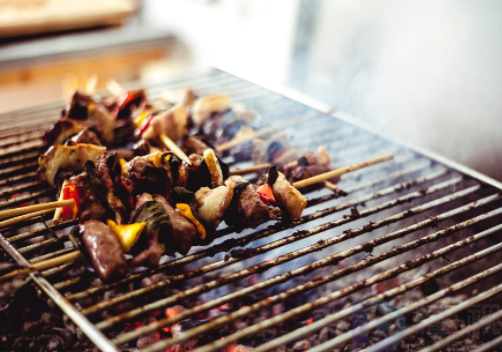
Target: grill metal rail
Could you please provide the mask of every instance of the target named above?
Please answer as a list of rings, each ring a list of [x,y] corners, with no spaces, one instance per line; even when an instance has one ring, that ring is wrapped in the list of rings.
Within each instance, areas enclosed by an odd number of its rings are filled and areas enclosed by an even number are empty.
[[[117,282],[98,285],[92,272],[79,273],[75,263],[71,262],[40,272],[30,272],[31,278],[102,351],[116,351],[144,336],[157,333],[158,341],[141,351],[166,351],[171,347],[204,336],[205,342],[196,351],[209,352],[243,342],[259,351],[279,350],[374,305],[381,300],[391,301],[434,281],[444,283],[439,289],[396,311],[312,347],[313,351],[331,351],[389,321],[395,321],[445,297],[464,292],[474,284],[479,291],[460,304],[395,333],[367,349],[372,352],[394,345],[400,340],[501,293],[502,284],[497,275],[502,269],[500,262],[502,245],[502,189],[496,181],[444,164],[335,117],[332,113],[320,111],[218,70],[209,73],[148,89],[148,95],[154,101],[166,89],[192,87],[201,94],[226,92],[260,116],[256,128],[283,126],[282,132],[291,138],[294,146],[312,151],[322,145],[328,149],[334,165],[341,166],[386,153],[394,153],[396,159],[345,175],[337,185],[349,195],[343,196],[326,189],[307,193],[309,203],[304,215],[290,223],[268,223],[256,229],[236,234],[229,228],[219,229],[219,238],[211,246],[194,248],[188,255],[169,258],[157,268],[134,273]],[[22,204],[52,200],[53,190],[35,181],[36,160],[43,149],[41,137],[56,117],[63,102],[11,113],[0,118],[0,210]],[[74,251],[67,235],[75,221],[52,225],[49,214],[1,230],[0,243],[10,259],[24,267]],[[500,309],[425,349],[436,351],[482,327],[492,324],[502,316]],[[198,322],[181,334],[172,335],[167,332],[173,325],[191,319]],[[397,277],[397,283],[381,292],[373,293],[375,285]],[[184,310],[175,315],[165,315],[163,311],[176,305],[184,306]],[[497,338],[480,347],[480,352],[493,347],[501,338]],[[246,167],[251,163],[228,160],[233,168]],[[231,251],[238,248],[253,248],[243,256]],[[156,318],[145,325],[148,316]],[[350,298],[354,304],[344,306]]]

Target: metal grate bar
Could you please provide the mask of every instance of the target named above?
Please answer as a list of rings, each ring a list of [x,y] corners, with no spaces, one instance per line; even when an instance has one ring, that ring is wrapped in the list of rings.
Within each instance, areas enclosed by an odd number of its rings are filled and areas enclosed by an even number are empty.
[[[158,331],[162,340],[141,351],[159,351],[243,318],[278,303],[284,304],[292,297],[313,293],[311,303],[297,303],[280,314],[242,329],[225,331],[223,340],[210,339],[196,351],[208,351],[224,347],[244,337],[262,333],[267,329],[312,312],[316,308],[355,293],[368,295],[365,290],[376,283],[414,270],[448,253],[461,249],[468,250],[468,245],[499,233],[501,224],[483,231],[477,227],[493,226],[502,213],[502,194],[485,185],[497,185],[483,177],[464,177],[464,168],[425,157],[366,130],[342,114],[342,119],[333,119],[328,108],[316,110],[283,96],[219,71],[150,88],[146,91],[152,101],[158,100],[164,90],[192,86],[196,92],[207,94],[228,92],[234,101],[241,101],[259,116],[252,127],[259,129],[274,127],[290,138],[292,146],[312,151],[323,143],[333,157],[334,164],[341,165],[385,152],[393,152],[396,159],[343,176],[337,186],[349,194],[340,200],[341,194],[320,188],[307,194],[308,204],[303,216],[290,223],[271,223],[257,230],[247,230],[240,236],[230,236],[234,229],[227,227],[219,228],[216,243],[185,256],[172,259],[156,268],[134,273],[119,281],[90,287],[89,283],[96,275],[73,275],[74,261],[44,271],[31,273],[60,307],[70,311],[70,319],[80,319],[90,337],[115,350],[117,346]],[[0,126],[0,199],[0,209],[28,202],[39,202],[54,196],[52,189],[35,183],[38,154],[42,151],[40,137],[56,116],[62,101],[0,117],[0,121],[16,119],[13,125]],[[75,251],[68,240],[67,229],[76,222],[55,225],[33,219],[4,229],[9,238],[3,239],[15,252],[13,258],[23,258],[25,266]],[[501,249],[502,243],[472,254],[374,297],[392,298],[441,275],[452,272]],[[230,302],[239,302],[249,295],[252,303],[236,311],[231,311],[176,336],[168,337],[159,330],[188,318],[192,319]],[[354,308],[347,308],[298,329],[280,334],[256,349],[263,351],[283,346],[322,328],[320,324],[342,319],[350,315]],[[497,265],[442,291],[443,297],[500,271]],[[320,292],[342,278],[347,281],[352,273],[365,274],[367,269],[370,278],[352,280],[335,291]],[[315,351],[331,350],[347,341],[350,332],[316,347]],[[160,310],[175,304],[187,305],[184,311],[173,317],[158,317]],[[252,256],[234,256],[223,258],[225,251],[252,245]],[[152,314],[156,316],[155,322],[132,330],[120,331],[123,327],[147,318]],[[141,289],[140,280],[158,273],[171,275],[162,277]],[[441,297],[430,295],[414,303],[411,307],[417,309]],[[411,255],[413,259],[395,267],[388,259]],[[298,281],[302,283],[277,295],[273,289]],[[261,279],[232,292],[232,285],[241,285],[260,273]],[[323,268],[341,261],[353,264],[327,272]],[[450,336],[447,341],[457,340],[473,330],[468,328]],[[353,262],[377,247],[379,253],[360,262]],[[226,157],[234,168],[251,164]],[[472,226],[474,234],[460,240],[461,231]],[[500,315],[493,315],[477,323],[484,326]],[[440,224],[445,228],[430,234],[426,229]],[[457,242],[443,246],[445,239],[454,234]],[[430,347],[429,352],[441,348],[446,342]],[[357,206],[355,215],[342,214]],[[429,252],[424,254],[422,245],[431,244]],[[328,252],[337,244],[341,244],[337,253]],[[407,242],[391,249],[392,244],[399,244],[409,235]],[[203,301],[194,306],[191,301],[200,297]],[[395,228],[386,232],[384,226],[391,225]],[[265,300],[258,297],[265,293],[270,297]],[[388,338],[380,344],[393,343]],[[179,286],[188,288],[172,292]],[[326,233],[337,228],[337,234]],[[256,173],[245,176],[252,180]],[[318,271],[323,273],[309,280]],[[209,300],[202,297],[217,295]]]
[[[446,169],[440,169],[432,172],[428,175],[396,185],[348,202],[339,205],[332,211],[339,211],[367,201],[388,195],[398,190],[408,188],[412,185],[418,185],[422,183],[428,182],[445,174]],[[71,300],[83,298],[96,293],[116,287],[121,284],[134,281],[144,277],[149,273],[133,274],[124,279],[115,283],[94,288],[67,297]],[[392,174],[388,174],[386,178],[381,178],[363,183],[359,183],[345,190],[348,192],[354,192],[377,185],[382,182],[410,173],[417,171],[416,167],[421,165],[416,163],[413,167]],[[216,247],[212,247],[212,249],[189,255],[159,267],[158,271],[177,265],[185,264],[205,257],[216,253]],[[260,235],[261,233],[249,235],[245,242],[241,239],[236,242],[234,246],[243,246],[253,241],[271,234],[267,232],[266,234]],[[337,194],[330,194],[318,198],[309,200],[309,205],[317,204],[338,198]],[[222,245],[218,252],[222,252],[233,247]],[[63,283],[58,283],[55,287],[68,287]],[[295,226],[305,222],[298,220],[294,225]],[[72,279],[72,283],[76,283],[75,279]],[[158,270],[148,272],[151,274]],[[277,231],[281,230],[277,227]],[[307,220],[311,219],[310,216]]]
[[[288,280],[295,276],[304,275],[316,269],[330,264],[338,262],[348,257],[366,250],[370,247],[374,247],[411,232],[404,231],[391,234],[372,241],[365,245],[358,246],[346,251],[335,254],[330,256],[325,259],[304,267],[296,269],[283,275],[279,275],[273,278],[261,282],[257,284],[212,301],[200,305],[194,308],[185,311],[171,318],[163,319],[144,327],[138,329],[132,332],[125,334],[114,340],[116,343],[122,343],[139,336],[143,333],[148,333],[156,330],[162,327],[174,324],[186,318],[197,314],[203,311],[216,307],[236,298],[245,296],[257,291]],[[323,280],[316,280],[316,286],[324,283]],[[175,303],[175,299],[171,299],[166,305]],[[102,326],[98,323],[98,327]]]
[[[226,277],[225,280],[221,279],[194,288],[184,291],[183,297],[203,292],[217,286],[222,285],[282,263],[293,260],[294,258],[314,252],[340,242],[345,239],[352,238],[375,228],[380,227],[407,217],[410,213],[402,212],[372,224],[344,234],[304,248],[295,252],[289,253],[273,260],[268,261]],[[351,217],[343,217],[334,221],[313,227],[309,230],[303,231],[254,249],[256,254],[280,247],[317,234],[355,220]],[[171,283],[172,279],[136,291],[132,291],[123,295],[81,310],[85,315],[93,314],[112,305],[146,293],[153,289],[162,287]],[[167,298],[126,313],[116,318],[111,318],[96,325],[101,329],[111,327],[110,322],[120,322],[124,316],[130,318],[151,310],[170,304],[179,297],[173,298]],[[414,192],[371,208],[366,209],[359,214],[363,217],[419,197],[425,196],[420,192]],[[413,208],[412,215],[433,207],[456,199],[476,191],[479,186],[475,186],[468,189],[441,198],[435,201]],[[214,263],[181,275],[182,280],[193,276],[199,272],[207,272],[212,271],[214,267],[226,266],[242,260],[242,258],[232,258]],[[456,178],[429,188],[427,192],[432,193],[449,187],[461,181],[461,178]],[[311,216],[321,218],[339,209],[336,207],[317,212]]]
[[[314,269],[320,267],[327,265],[330,263],[339,261],[346,257],[365,250],[370,246],[363,246],[331,256],[324,260],[315,263],[297,271],[293,271],[285,275],[259,283],[256,287],[258,289],[286,280],[297,275],[301,275]],[[412,231],[409,229],[405,229],[389,235],[385,238],[378,239],[380,243],[375,242],[370,245],[375,247],[379,244],[384,243],[390,240],[404,235],[420,228],[419,226],[415,225],[410,227]],[[161,305],[154,307],[158,309],[161,306],[166,306],[170,304],[174,304],[179,297],[174,296],[163,300]],[[173,321],[178,321],[178,317],[176,316],[170,320],[162,320],[162,323],[158,322],[161,326],[166,326],[173,323]],[[315,247],[319,248],[324,246],[331,240],[326,240],[323,242],[309,247]],[[338,238],[346,238],[346,234],[332,238],[332,242],[339,242]],[[106,320],[96,325],[100,328],[106,328],[105,324]],[[233,298],[241,295],[241,291],[231,294]],[[269,261],[274,263],[279,262],[280,258]],[[247,290],[243,289],[242,295],[248,294]],[[421,227],[427,226],[429,222],[425,223],[422,223]],[[457,209],[450,214],[456,214],[459,210]],[[137,329],[145,329],[140,331],[147,331],[148,327]],[[485,201],[494,201],[495,199],[490,198]],[[134,332],[131,332],[129,336],[133,336]],[[362,232],[364,228],[358,229]],[[308,246],[303,250],[308,250]],[[113,318],[107,320],[112,320]]]
[[[118,352],[118,349],[98,330],[72,305],[43,277],[38,272],[34,271],[29,274],[32,280],[43,290],[45,294],[56,302],[62,310],[89,338],[100,349],[105,352]],[[14,248],[2,234],[0,234],[0,244],[19,265],[26,268],[31,268],[31,264]]]
[[[404,338],[419,331],[424,328],[439,322],[470,307],[498,294],[502,292],[502,283],[492,288],[464,301],[461,303],[438,314],[432,316],[413,326],[409,327],[404,331],[395,334],[364,350],[367,352],[377,352],[389,346],[395,345],[396,341],[400,341]],[[497,265],[493,271],[500,271],[502,264]],[[455,288],[455,285],[451,286]]]
[[[419,286],[426,282],[439,277],[498,251],[502,249],[502,242],[487,249],[478,252],[420,277],[397,287],[375,296],[364,302],[355,304],[334,314],[331,314],[311,324],[295,330],[272,341],[264,344],[256,348],[254,352],[264,352],[311,334],[335,322],[348,317],[351,315],[364,309],[373,302],[385,300],[389,300],[404,292]],[[331,350],[350,341],[364,331],[368,331],[370,329],[367,325],[343,334],[320,345],[315,347],[313,352],[318,352],[327,350]],[[456,242],[435,252],[444,254],[465,246],[466,242],[471,243],[479,240],[498,232],[502,229],[502,225],[497,226],[465,239]],[[457,285],[457,291],[482,279],[496,272],[491,268],[490,270],[464,280],[462,285]],[[453,293],[447,290],[442,290],[441,294],[437,295],[436,300]],[[419,305],[424,306],[432,302],[428,301],[425,303]],[[502,270],[500,266],[496,271]]]
[[[374,276],[370,278],[329,294],[304,305],[300,306],[251,326],[247,327],[227,336],[222,340],[217,341],[196,349],[197,352],[208,352],[222,348],[245,337],[282,323],[299,315],[313,310],[313,309],[345,296],[362,288],[367,287],[396,275],[431,259],[429,256],[423,256],[420,263],[412,262],[412,266],[404,265]],[[218,326],[226,324],[238,318],[242,318],[257,310],[265,308],[293,294],[319,284],[319,279],[294,288],[275,296],[269,297],[265,300],[213,320],[208,324],[202,324],[175,337],[163,340],[144,350],[150,352],[162,350],[173,345],[185,342]],[[323,280],[332,280],[369,266],[373,264],[397,255],[442,237],[450,235],[454,232],[472,225],[478,221],[482,221],[502,213],[502,208],[471,219],[398,247],[392,250],[340,270],[322,279]]]

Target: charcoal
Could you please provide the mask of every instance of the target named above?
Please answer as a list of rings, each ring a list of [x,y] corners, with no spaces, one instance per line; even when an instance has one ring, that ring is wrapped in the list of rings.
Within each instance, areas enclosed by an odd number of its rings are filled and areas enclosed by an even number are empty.
[[[160,335],[158,332],[154,332],[154,333],[144,336],[140,337],[137,341],[137,345],[136,343],[137,348],[142,349],[150,346],[155,343],[159,341],[160,337]]]
[[[343,332],[347,332],[350,328],[350,323],[349,323],[346,321],[340,321],[336,326],[337,329]]]
[[[335,330],[332,329],[328,327],[325,327],[320,331],[319,336],[319,340],[322,344],[332,338],[335,334]]]
[[[59,335],[55,335],[51,337],[47,343],[47,350],[49,351],[64,350],[65,348],[65,343],[64,339],[60,336]]]
[[[296,342],[293,346],[293,351],[304,351],[310,348],[311,346],[311,344],[309,340],[303,340]]]

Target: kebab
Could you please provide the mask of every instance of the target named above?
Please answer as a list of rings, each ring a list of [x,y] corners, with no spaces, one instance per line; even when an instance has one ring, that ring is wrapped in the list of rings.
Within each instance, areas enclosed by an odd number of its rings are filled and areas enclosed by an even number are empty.
[[[62,193],[75,200],[74,207],[64,207],[62,213],[66,217],[79,217],[84,223],[79,227],[80,237],[93,265],[101,278],[107,280],[124,274],[124,268],[142,265],[153,266],[157,265],[162,254],[186,253],[194,245],[207,243],[212,240],[218,226],[223,221],[239,230],[245,227],[255,227],[268,220],[283,217],[295,218],[300,216],[306,204],[306,198],[286,180],[286,176],[273,168],[255,186],[239,176],[224,177],[220,162],[211,148],[198,138],[191,136],[185,139],[184,148],[201,154],[192,153],[181,161],[173,154],[165,155],[160,153],[144,156],[137,156],[125,165],[126,175],[123,179],[114,153],[98,155],[98,148],[103,153],[103,147],[73,141],[69,146],[55,145],[41,160],[42,167],[39,171],[42,180],[54,185],[57,172],[61,166],[83,172],[73,176],[63,187]],[[139,124],[143,140],[154,141],[159,138],[165,141],[165,132],[174,130],[178,139],[186,125],[186,109],[179,104],[160,113],[148,115],[149,119]],[[113,117],[133,121],[133,116],[139,109],[144,120],[148,107],[143,93],[129,93],[120,103],[114,102],[106,107]],[[221,97],[201,100],[194,107],[192,115],[199,124],[207,120],[212,113],[212,101],[218,110],[228,109],[229,101]],[[74,96],[72,108],[68,109],[67,116],[86,116],[78,107],[95,104],[88,99]],[[127,263],[124,255],[117,255],[115,259],[101,258],[106,252],[117,252],[118,243],[124,252],[133,250],[134,257]],[[72,132],[89,130],[93,121],[79,124]],[[76,154],[75,158],[63,158],[65,153]],[[209,179],[199,181],[203,173],[209,174]],[[179,198],[186,203],[174,202],[171,197]],[[105,141],[110,145],[117,145],[108,137]],[[177,124],[181,125],[180,129],[166,128]],[[185,93],[184,103],[191,102]],[[205,164],[207,173],[201,165],[201,158]],[[103,136],[103,132],[98,129],[96,135]],[[93,106],[92,111],[104,111]],[[100,242],[104,248],[96,249]],[[161,239],[162,232],[169,234]],[[85,159],[85,153],[89,153],[90,158]],[[272,201],[278,205],[266,205]],[[176,204],[177,212],[170,204]],[[99,220],[107,220],[108,226]],[[153,184],[156,190],[149,189]]]

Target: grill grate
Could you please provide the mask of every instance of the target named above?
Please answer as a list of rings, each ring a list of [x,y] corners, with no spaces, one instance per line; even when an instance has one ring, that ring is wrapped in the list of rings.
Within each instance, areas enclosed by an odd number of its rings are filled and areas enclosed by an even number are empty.
[[[243,343],[260,351],[283,350],[333,324],[376,306],[382,300],[396,302],[400,309],[371,322],[324,341],[317,341],[312,351],[329,351],[348,344],[384,323],[406,316],[445,297],[468,292],[468,300],[391,335],[367,350],[394,346],[401,340],[502,292],[501,281],[493,276],[502,269],[499,263],[501,244],[502,187],[496,182],[460,167],[456,168],[390,141],[335,116],[345,116],[320,111],[218,70],[149,89],[148,96],[155,101],[164,90],[190,86],[202,94],[226,92],[261,117],[255,127],[288,126],[281,129],[300,148],[312,150],[324,144],[336,165],[341,166],[387,153],[394,153],[394,160],[344,175],[338,185],[349,195],[343,197],[324,188],[307,194],[309,201],[305,214],[291,224],[271,223],[237,234],[228,228],[220,229],[218,238],[211,246],[193,248],[189,255],[170,258],[157,268],[132,274],[117,282],[102,285],[90,271],[80,272],[77,264],[71,262],[40,272],[32,272],[30,276],[101,350],[114,351],[145,337],[155,337],[155,342],[141,351],[165,351],[175,345],[197,340],[199,352],[226,348],[235,343]],[[0,210],[28,202],[43,202],[54,199],[53,190],[34,181],[43,132],[56,117],[63,102],[0,116]],[[75,221],[52,225],[49,214],[3,229],[0,241],[9,258],[24,266],[74,251],[67,235]],[[501,313],[497,312],[429,347],[426,351],[435,351],[498,319]],[[425,293],[411,305],[399,306],[399,297],[422,290],[432,281],[438,285],[437,291]],[[193,323],[181,335],[167,332],[172,327],[187,322]],[[176,305],[184,306],[184,310],[175,315],[165,314],[165,310]],[[247,166],[252,163],[227,160],[234,168]],[[476,285],[477,295],[465,290],[472,285]],[[384,289],[379,289],[378,283],[395,283]],[[483,348],[493,346],[489,341]]]

